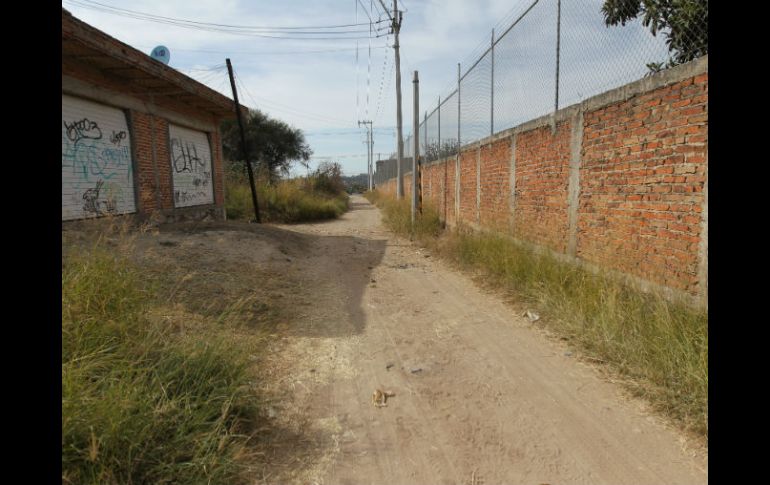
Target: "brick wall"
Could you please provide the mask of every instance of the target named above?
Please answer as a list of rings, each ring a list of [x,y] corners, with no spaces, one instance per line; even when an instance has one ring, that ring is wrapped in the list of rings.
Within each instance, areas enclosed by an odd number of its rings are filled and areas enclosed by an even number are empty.
[[[444,209],[445,179],[445,165],[443,162],[433,164],[425,167],[423,171],[424,176],[423,186],[427,189],[423,194],[423,200],[424,204],[429,205],[436,209],[439,213],[443,215]]]
[[[478,150],[474,147],[470,147],[466,150],[461,152],[460,157],[460,187],[459,210],[459,218],[462,223],[473,224],[477,223],[477,160]]]
[[[515,166],[516,196],[514,218],[514,226],[518,236],[528,241],[545,246],[558,252],[565,253],[567,248],[568,234],[567,194],[569,167],[571,125],[568,120],[557,124],[555,133],[547,126],[524,132],[516,136],[515,145]]]
[[[439,207],[446,200],[446,223],[451,226],[459,224],[455,214],[455,185],[460,184],[459,223],[502,232],[522,242],[549,249],[579,264],[606,269],[631,277],[634,281],[702,299],[705,304],[707,265],[704,210],[707,173],[708,108],[708,61],[707,57],[662,72],[592,98],[548,116],[534,120],[461,148],[459,178],[454,156],[423,166],[422,195]],[[395,196],[395,178],[381,184],[379,188],[392,187]],[[411,189],[411,176],[404,176],[405,188]],[[444,166],[448,176],[443,184]]]
[[[701,216],[706,167],[707,113],[708,75],[703,74],[585,114],[583,145],[580,179],[581,194],[578,218],[577,256],[663,284],[696,293],[698,289],[698,246],[700,242]]]
[[[482,146],[480,152],[480,197],[479,218],[481,226],[505,230],[510,229],[510,173],[511,151],[511,139],[504,138]]]

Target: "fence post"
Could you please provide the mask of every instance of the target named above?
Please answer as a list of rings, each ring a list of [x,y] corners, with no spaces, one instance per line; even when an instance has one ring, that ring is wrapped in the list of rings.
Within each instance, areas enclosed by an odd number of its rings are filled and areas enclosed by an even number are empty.
[[[495,36],[493,27],[491,35],[491,46],[490,50],[491,62],[491,79],[490,88],[491,92],[490,99],[490,136],[494,134],[494,62],[495,58],[494,56]]]
[[[426,158],[425,156],[426,160],[428,155],[427,149],[428,151],[428,139],[427,135],[428,131],[427,120],[427,110],[425,110],[424,113],[424,119],[423,123],[424,129],[423,127],[424,133],[424,142],[423,149],[426,153]]]
[[[412,163],[412,191],[411,214],[411,222],[414,226],[416,212],[419,211],[418,203],[420,199],[418,192],[420,187],[419,174],[419,84],[418,71],[414,71],[413,84],[413,129],[412,140],[413,144]]]
[[[554,114],[559,108],[559,80],[560,58],[560,28],[561,6],[561,0],[557,0],[557,25],[556,48],[556,65],[555,88],[555,105]]]
[[[441,125],[440,123],[441,119],[440,111],[441,101],[440,96],[438,96],[437,115],[437,135],[438,151],[437,155],[440,160],[442,158],[441,154],[441,133],[440,129]]]
[[[459,204],[460,194],[460,159],[461,137],[461,100],[460,98],[461,94],[460,90],[461,84],[461,63],[457,63],[457,96],[458,100],[457,109],[458,116],[457,119],[457,140],[458,144],[456,152],[455,202],[455,211],[456,223],[459,223],[460,217],[459,210],[460,202]]]

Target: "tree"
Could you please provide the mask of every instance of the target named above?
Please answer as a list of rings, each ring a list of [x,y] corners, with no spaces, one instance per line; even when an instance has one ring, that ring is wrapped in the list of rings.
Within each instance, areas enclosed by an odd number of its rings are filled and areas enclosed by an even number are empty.
[[[293,163],[298,162],[306,168],[312,151],[306,141],[303,132],[299,129],[294,128],[282,121],[272,118],[258,110],[250,110],[244,122],[244,129],[250,154],[250,158],[258,172],[267,176],[269,180],[273,181],[283,175],[287,175]],[[223,151],[225,158],[245,171],[245,165],[242,159],[240,131],[236,120],[225,120],[221,126]]]
[[[605,0],[602,10],[607,26],[622,25],[642,15],[642,24],[650,29],[653,35],[663,31],[669,51],[672,55],[666,63],[650,63],[646,65],[653,71],[687,62],[708,53],[708,0]]]

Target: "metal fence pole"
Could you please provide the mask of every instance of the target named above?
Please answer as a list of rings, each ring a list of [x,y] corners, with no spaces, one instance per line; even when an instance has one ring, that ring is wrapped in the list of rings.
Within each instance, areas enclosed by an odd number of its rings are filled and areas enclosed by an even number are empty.
[[[428,154],[428,139],[427,132],[428,134],[427,117],[427,110],[425,110],[424,113],[423,129],[424,131],[424,140],[423,151],[425,151],[425,157],[427,160]]]
[[[460,219],[459,214],[460,181],[460,157],[461,135],[461,101],[460,97],[461,93],[460,91],[461,83],[461,64],[458,62],[457,69],[457,99],[458,97],[457,111],[458,115],[457,120],[457,144],[455,174],[455,219],[458,223]]]
[[[437,137],[438,151],[437,155],[439,159],[442,158],[441,145],[441,139],[440,122],[441,118],[440,113],[441,99],[438,95],[438,103],[436,112],[438,125],[437,130]]]
[[[494,53],[495,40],[494,27],[491,34],[491,49],[490,47],[491,64],[490,101],[490,135],[494,135],[494,58],[495,60]]]
[[[556,53],[556,68],[555,91],[555,107],[554,112],[558,111],[559,107],[559,79],[560,57],[560,29],[561,7],[561,0],[557,0],[557,20]]]
[[[461,65],[462,64],[458,63],[457,90],[458,103],[457,107],[458,111],[458,127],[457,131],[458,151],[459,155],[459,148],[461,145],[461,131],[460,127],[461,113],[460,88],[461,82]]]

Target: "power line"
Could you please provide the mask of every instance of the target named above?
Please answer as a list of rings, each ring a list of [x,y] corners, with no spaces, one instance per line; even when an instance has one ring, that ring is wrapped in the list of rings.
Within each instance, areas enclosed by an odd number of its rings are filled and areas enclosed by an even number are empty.
[[[356,50],[356,48],[323,49],[315,50],[276,51],[234,51],[230,50],[226,51],[204,50],[198,49],[185,49],[175,48],[174,51],[206,53],[217,54],[243,54],[266,55],[287,55],[302,54],[321,53],[342,52]],[[374,46],[373,49],[384,49],[391,46],[385,45],[383,46]],[[142,49],[150,49],[153,47],[147,46],[137,46]]]
[[[116,7],[91,0],[65,0],[70,3],[77,4],[85,8],[116,11],[148,18],[160,19],[180,23],[184,23],[197,25],[246,30],[263,30],[267,29],[280,30],[295,30],[343,28],[369,25],[369,23],[361,23],[334,25],[294,26],[255,26],[224,24],[196,21],[164,16]]]
[[[265,32],[272,32],[267,30],[260,31],[252,29],[218,27],[199,22],[195,23],[179,19],[168,20],[167,18],[141,13],[127,13],[108,8],[104,8],[83,3],[84,0],[65,0],[67,3],[88,9],[95,10],[131,19],[154,22],[194,30],[214,32],[253,37],[287,40],[334,40],[369,39],[370,36],[315,37],[294,37],[286,35],[266,35]],[[294,35],[344,34],[353,32],[340,31],[322,32],[309,32],[287,31],[285,33]],[[376,32],[384,32],[388,28],[378,28]],[[380,37],[387,34],[379,34],[374,37]],[[281,31],[271,31],[274,33],[284,33]]]
[[[365,14],[366,14],[369,19],[369,24],[373,23],[372,22],[372,19],[369,13],[361,1],[362,0],[357,0],[358,4],[360,4],[363,9]]]
[[[382,97],[383,89],[385,82],[385,77],[386,67],[388,63],[389,57],[386,52],[386,54],[383,58],[383,63],[378,96],[374,119],[376,122],[380,109]],[[391,65],[391,73],[393,68],[394,65]],[[388,85],[389,87],[390,78],[388,78]]]
[[[346,121],[308,112],[301,111],[291,107],[272,101],[265,100],[261,98],[254,97],[239,77],[237,73],[235,73],[236,82],[242,87],[242,89],[254,104],[254,107],[258,109],[258,107],[264,105],[273,110],[279,111],[283,111],[291,115],[307,119],[313,121],[319,121],[327,123],[339,123],[348,124],[348,122]]]

